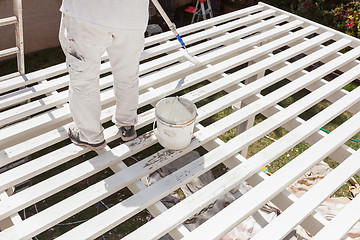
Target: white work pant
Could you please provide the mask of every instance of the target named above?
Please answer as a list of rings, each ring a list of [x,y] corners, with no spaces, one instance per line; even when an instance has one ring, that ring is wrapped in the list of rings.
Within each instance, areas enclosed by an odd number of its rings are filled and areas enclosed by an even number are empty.
[[[61,24],[59,35],[60,42],[66,57],[67,67],[70,75],[69,94],[69,98],[70,108],[74,122],[80,133],[80,140],[90,143],[98,143],[104,140],[103,132],[103,128],[100,122],[101,105],[100,100],[100,88],[99,81],[101,57],[107,50],[114,80],[113,83],[116,100],[116,108],[113,120],[118,127],[134,125],[137,123],[138,93],[139,63],[139,59],[144,47],[144,33],[140,30],[125,30],[118,32],[107,32],[92,26],[78,23],[74,18],[63,14]]]

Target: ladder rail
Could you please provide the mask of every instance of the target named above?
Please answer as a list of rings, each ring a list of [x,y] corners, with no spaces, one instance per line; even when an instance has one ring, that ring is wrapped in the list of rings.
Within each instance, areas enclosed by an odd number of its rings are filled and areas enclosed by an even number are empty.
[[[198,22],[199,18],[201,14],[203,20],[206,20],[206,15],[209,14],[211,19],[213,17],[213,13],[210,0],[202,0],[197,0],[194,12],[193,13],[191,24],[195,22],[195,16],[197,16],[197,20]],[[205,8],[205,4],[203,3],[206,1],[207,5],[207,8]],[[200,3],[200,7],[199,9],[199,5]]]
[[[3,26],[12,25],[10,24],[15,24],[15,31],[16,47],[13,47],[6,49],[0,51],[0,58],[3,57],[15,54],[17,55],[17,64],[18,72],[20,75],[24,75],[25,73],[24,47],[23,34],[23,26],[22,5],[22,0],[13,0],[13,4],[14,16],[9,17],[1,19],[0,20],[0,27]]]
[[[207,3],[209,11],[210,18],[213,18],[213,12],[211,4],[211,1],[209,0],[207,0]]]

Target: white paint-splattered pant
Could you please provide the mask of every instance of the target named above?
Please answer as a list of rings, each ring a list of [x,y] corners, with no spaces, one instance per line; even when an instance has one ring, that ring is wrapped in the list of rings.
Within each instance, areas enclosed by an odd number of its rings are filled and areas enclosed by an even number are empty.
[[[107,51],[110,61],[113,79],[114,92],[116,97],[116,108],[113,120],[118,127],[137,124],[138,93],[139,63],[139,59],[144,47],[144,33],[140,30],[124,30],[120,32],[107,32],[101,29],[88,25],[78,23],[74,18],[63,14],[61,24],[59,35],[60,42],[66,57],[66,62],[70,76],[69,93],[69,97],[70,109],[76,126],[80,131],[80,140],[90,143],[98,143],[104,140],[103,132],[103,128],[100,122],[101,106],[99,78],[100,72],[101,56]]]

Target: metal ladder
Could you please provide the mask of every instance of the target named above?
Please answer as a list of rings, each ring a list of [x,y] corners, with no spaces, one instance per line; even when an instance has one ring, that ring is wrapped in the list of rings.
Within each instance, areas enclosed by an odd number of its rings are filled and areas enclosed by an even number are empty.
[[[196,15],[197,17],[196,21],[199,21],[199,19],[201,16],[204,21],[209,13],[211,19],[213,17],[213,13],[210,0],[197,0],[196,5],[195,7],[189,7],[184,11],[186,11],[193,14],[191,23],[195,23],[195,19]],[[205,8],[205,1],[207,5],[207,8]],[[200,9],[199,7],[200,4]]]
[[[17,75],[24,75],[25,73],[24,53],[23,30],[22,7],[22,0],[13,0],[13,2],[14,16],[9,17],[1,19],[0,20],[0,27],[15,24],[15,29],[16,47],[12,47],[7,49],[1,50],[0,51],[0,58],[12,55],[17,55],[17,67],[18,71],[19,72],[0,77],[0,80],[4,80],[8,79]]]

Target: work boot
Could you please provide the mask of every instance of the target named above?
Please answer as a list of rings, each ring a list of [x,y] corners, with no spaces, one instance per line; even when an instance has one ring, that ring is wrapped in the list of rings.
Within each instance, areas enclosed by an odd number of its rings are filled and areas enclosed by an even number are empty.
[[[131,126],[123,126],[119,128],[121,135],[121,139],[124,141],[129,141],[135,139],[137,136],[137,134],[133,125]]]
[[[80,140],[80,134],[79,129],[74,126],[70,126],[72,127],[69,127],[68,135],[70,139],[75,145],[88,147],[90,149],[95,151],[103,149],[107,144],[105,140],[99,143],[93,144],[83,141]]]

